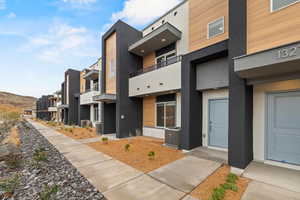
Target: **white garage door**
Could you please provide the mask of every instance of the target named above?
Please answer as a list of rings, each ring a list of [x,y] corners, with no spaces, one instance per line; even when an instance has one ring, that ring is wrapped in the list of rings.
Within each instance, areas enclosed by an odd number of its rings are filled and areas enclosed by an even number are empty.
[[[288,163],[300,165],[300,92],[287,92],[283,93],[279,93],[273,94],[268,95],[267,130],[267,159],[272,160]]]

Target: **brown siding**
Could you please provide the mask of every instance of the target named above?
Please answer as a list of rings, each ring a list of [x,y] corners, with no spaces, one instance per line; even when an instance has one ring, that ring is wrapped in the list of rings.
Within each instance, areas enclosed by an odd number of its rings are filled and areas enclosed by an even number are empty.
[[[151,127],[155,127],[155,104],[156,100],[155,96],[150,96],[152,97],[145,97],[143,100],[143,126]]]
[[[116,76],[112,76],[111,73],[111,67],[116,67],[116,33],[113,33],[106,41],[106,72],[105,77],[106,75],[106,93],[111,94],[116,94]],[[116,69],[114,69],[115,73],[116,75]],[[113,66],[110,65],[113,64]]]
[[[80,93],[81,93],[85,92],[86,88],[85,89],[86,81],[83,77],[85,74],[85,72],[80,72]]]
[[[155,57],[156,59],[155,54],[155,52],[154,52],[152,53],[151,53],[143,57],[143,68],[147,68],[152,66],[155,65]]]
[[[295,4],[280,10],[274,12],[270,12],[270,0],[257,1],[253,0],[248,0],[247,3],[248,10],[247,15],[248,19],[247,20],[247,52],[248,54],[260,51],[290,43],[300,40],[300,3]]]
[[[228,39],[228,0],[190,0],[189,17],[190,24],[189,25],[189,51],[194,51],[206,47],[224,40]],[[225,21],[225,27],[224,34],[222,34],[210,39],[207,38],[207,27],[210,22],[212,22],[220,17],[224,17]]]

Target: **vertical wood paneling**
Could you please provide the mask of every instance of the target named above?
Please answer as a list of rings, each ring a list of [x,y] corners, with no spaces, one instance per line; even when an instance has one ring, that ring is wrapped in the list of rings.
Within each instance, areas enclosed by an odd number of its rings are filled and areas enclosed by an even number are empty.
[[[151,127],[155,127],[155,106],[156,98],[155,96],[151,96],[149,97],[144,97],[143,102],[143,126]]]
[[[81,93],[85,92],[86,88],[85,89],[86,84],[86,80],[82,77],[86,74],[85,73],[83,70],[81,73],[80,71],[80,93]]]
[[[106,75],[106,93],[111,94],[116,94],[116,54],[116,33],[113,33],[106,41]],[[111,71],[115,71],[115,75],[113,76],[111,72]],[[113,66],[115,69],[111,69]]]
[[[270,0],[248,0],[247,3],[247,52],[248,54],[264,50],[275,47],[294,42],[300,40],[300,2],[280,10],[274,12],[270,12]]]
[[[189,21],[190,21],[189,28],[189,48],[190,52],[206,47],[224,40],[228,39],[228,0],[190,0],[190,4]],[[225,24],[224,25],[224,33],[208,40],[207,34],[208,30],[207,29],[209,23],[221,17],[224,17]]]
[[[143,57],[143,68],[147,68],[152,66],[155,65],[155,57],[156,59],[155,55],[155,52],[153,52]]]

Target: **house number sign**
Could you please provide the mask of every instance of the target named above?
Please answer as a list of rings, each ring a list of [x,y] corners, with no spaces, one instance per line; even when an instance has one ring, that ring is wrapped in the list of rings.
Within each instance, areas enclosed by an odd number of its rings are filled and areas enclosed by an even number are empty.
[[[291,46],[293,47],[283,48],[279,50],[278,49],[278,53],[277,57],[280,59],[291,58],[289,57],[299,56],[300,54],[300,46]]]

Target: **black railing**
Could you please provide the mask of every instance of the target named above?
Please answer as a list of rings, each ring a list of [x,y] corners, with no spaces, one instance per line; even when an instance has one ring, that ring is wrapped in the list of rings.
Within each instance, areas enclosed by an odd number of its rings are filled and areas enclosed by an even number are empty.
[[[165,67],[178,62],[181,62],[182,58],[181,54],[180,56],[173,57],[168,59],[168,60],[161,62],[158,63],[152,66],[138,70],[138,71],[131,73],[130,72],[130,77],[132,77],[146,73],[152,71]]]

